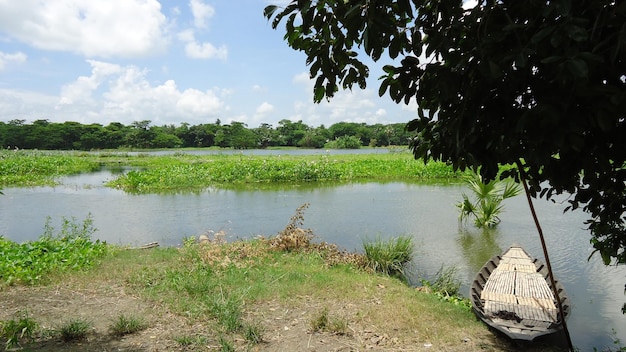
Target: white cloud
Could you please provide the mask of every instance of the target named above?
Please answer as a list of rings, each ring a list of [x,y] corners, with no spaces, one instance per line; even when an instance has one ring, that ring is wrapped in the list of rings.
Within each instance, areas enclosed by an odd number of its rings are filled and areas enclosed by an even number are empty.
[[[14,119],[29,119],[33,117],[52,120],[54,116],[54,112],[51,108],[57,101],[57,97],[52,96],[35,92],[6,89],[0,89],[0,118],[4,121],[8,121]]]
[[[19,52],[12,54],[8,54],[1,52],[0,53],[0,71],[1,71],[10,63],[22,63],[26,61],[27,57],[27,55],[21,52]]]
[[[189,4],[191,9],[194,20],[194,25],[196,28],[203,29],[208,27],[208,20],[214,15],[215,11],[213,7],[207,4],[206,4],[199,0],[191,0]]]
[[[210,43],[206,42],[204,43],[200,43],[193,41],[195,42],[188,42],[185,47],[185,51],[188,57],[196,59],[209,59],[216,58],[224,60],[227,58],[227,50],[225,46],[221,46],[220,48],[217,48]]]
[[[199,43],[196,39],[193,30],[186,30],[179,32],[178,39],[185,43],[185,53],[189,58],[198,59],[217,59],[226,60],[228,55],[228,51],[226,47],[222,46],[218,48],[212,44],[207,42],[203,43]]]
[[[92,67],[92,72],[91,76],[79,76],[76,81],[66,85],[61,88],[61,96],[59,104],[61,105],[72,104],[76,102],[80,102],[91,101],[92,93],[94,91],[99,87],[108,76],[121,72],[122,68],[118,65],[91,60],[86,60]]]
[[[149,55],[164,50],[168,41],[166,32],[167,24],[166,18],[161,12],[160,3],[156,0],[110,0],[104,1],[82,0],[56,0],[52,1],[23,0],[19,1],[0,1],[0,30],[9,36],[40,49],[75,52],[88,57],[133,57]]]
[[[56,105],[56,114],[65,114],[63,120],[72,120],[79,121],[88,116],[92,119],[102,123],[116,121],[126,123],[142,120],[150,120],[156,125],[180,121],[185,121],[191,123],[206,122],[207,118],[217,117],[225,108],[219,91],[213,90],[202,91],[197,89],[179,89],[174,80],[168,80],[161,84],[153,85],[147,79],[148,71],[135,66],[120,66],[93,60],[89,60],[92,69],[91,75],[78,77],[75,81],[63,87],[61,96]],[[81,111],[86,114],[76,119],[68,118],[75,111]]]
[[[256,114],[261,115],[266,115],[269,113],[274,111],[275,110],[274,106],[266,102],[264,102],[259,106],[258,106],[256,110]]]

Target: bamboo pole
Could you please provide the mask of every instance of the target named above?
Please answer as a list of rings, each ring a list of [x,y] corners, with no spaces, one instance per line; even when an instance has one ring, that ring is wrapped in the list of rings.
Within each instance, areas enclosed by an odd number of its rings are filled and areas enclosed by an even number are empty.
[[[559,294],[558,294],[549,256],[542,229],[536,214],[532,201],[526,180],[526,176],[521,162],[519,159],[516,163],[520,177],[520,180],[524,188],[526,196],[533,219],[537,228],[541,243],[553,291],[561,317],[563,329],[568,345],[569,351],[574,352],[575,351],[568,329],[561,300]]]

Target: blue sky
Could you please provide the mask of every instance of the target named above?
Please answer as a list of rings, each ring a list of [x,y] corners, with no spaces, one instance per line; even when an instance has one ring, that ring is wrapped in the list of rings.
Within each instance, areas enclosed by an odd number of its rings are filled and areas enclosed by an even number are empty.
[[[304,55],[289,48],[283,39],[284,27],[274,30],[263,16],[263,8],[269,4],[284,4],[287,0],[191,0],[185,1],[163,0],[0,0],[0,121],[46,119],[52,122],[70,121],[106,124],[113,122],[129,124],[134,121],[151,120],[153,125],[214,123],[218,117],[223,123],[242,122],[253,128],[265,122],[276,126],[281,119],[300,120],[311,126],[330,125],[339,121],[362,122],[369,124],[407,122],[416,116],[416,106],[395,105],[388,97],[378,97],[378,78],[383,72],[372,66],[367,89],[341,92],[329,103],[313,104],[312,83],[309,78]]]

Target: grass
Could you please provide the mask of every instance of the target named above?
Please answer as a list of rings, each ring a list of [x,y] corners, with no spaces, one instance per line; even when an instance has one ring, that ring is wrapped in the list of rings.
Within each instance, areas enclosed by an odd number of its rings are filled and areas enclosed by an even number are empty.
[[[129,316],[121,314],[113,321],[110,327],[110,330],[113,335],[119,336],[123,336],[137,332],[142,330],[146,328],[147,324],[141,318],[133,316]]]
[[[348,324],[346,320],[340,317],[330,316],[328,307],[324,307],[318,314],[314,316],[310,323],[312,332],[328,332],[339,335],[343,335],[347,334],[348,328]]]
[[[0,336],[4,341],[7,350],[18,348],[23,340],[28,340],[33,338],[39,329],[39,324],[34,319],[29,316],[28,312],[24,311],[19,313],[19,317],[5,321],[0,322]]]
[[[175,337],[174,340],[180,345],[184,347],[188,347],[195,346],[199,347],[207,344],[208,340],[206,337],[195,335],[197,336],[182,335],[184,336]]]
[[[67,342],[79,340],[84,339],[92,328],[92,323],[86,320],[82,319],[73,319],[65,323],[58,328],[58,332],[63,342]]]
[[[383,240],[379,238],[373,241],[364,242],[363,245],[368,264],[374,271],[393,276],[404,277],[404,271],[405,267],[412,259],[414,251],[412,237],[406,236],[402,236],[388,240]]]

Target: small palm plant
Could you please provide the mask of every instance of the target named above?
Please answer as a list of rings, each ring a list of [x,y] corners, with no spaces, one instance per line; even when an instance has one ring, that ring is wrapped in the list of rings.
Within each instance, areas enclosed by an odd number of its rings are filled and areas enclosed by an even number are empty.
[[[480,228],[491,228],[497,226],[500,221],[499,216],[503,210],[502,200],[518,195],[521,191],[521,187],[517,184],[511,181],[493,180],[485,184],[479,174],[467,179],[468,185],[474,196],[473,203],[466,194],[462,194],[463,200],[456,205],[460,208],[460,221],[466,220],[468,217],[473,216],[475,225]]]

